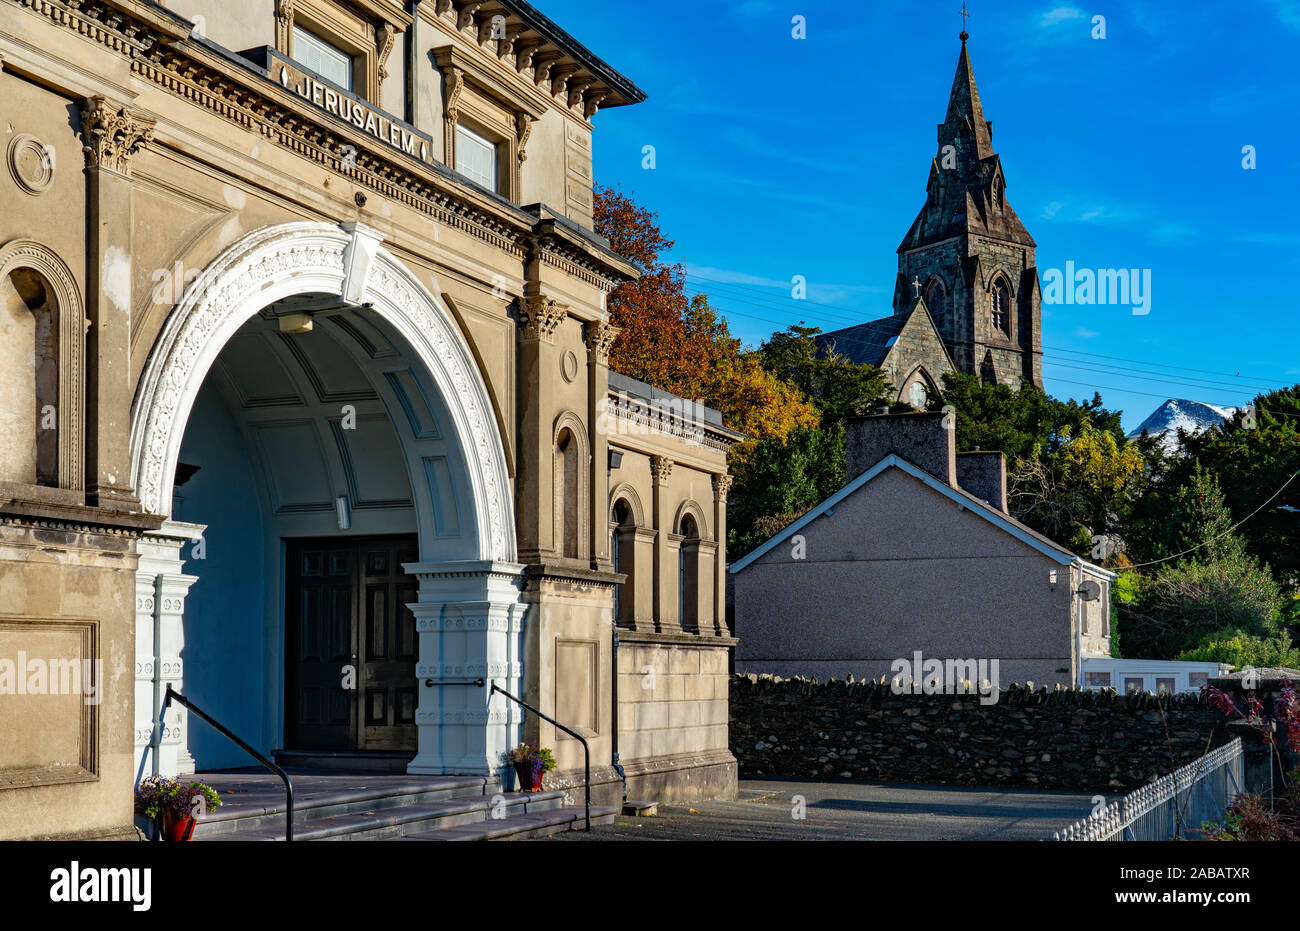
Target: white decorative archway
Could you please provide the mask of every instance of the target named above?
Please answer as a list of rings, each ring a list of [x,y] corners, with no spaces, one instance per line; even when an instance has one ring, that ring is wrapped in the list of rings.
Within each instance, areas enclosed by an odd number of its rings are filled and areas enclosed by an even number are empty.
[[[519,714],[468,681],[495,678],[517,695],[521,678],[520,646],[524,609],[520,596],[522,566],[517,565],[513,500],[502,442],[485,385],[465,341],[442,304],[401,261],[381,246],[381,234],[361,225],[294,222],[254,231],[226,249],[188,286],[154,344],[134,399],[131,429],[132,481],[145,512],[171,518],[173,481],[188,420],[204,381],[226,343],[246,322],[270,304],[300,294],[337,294],[343,304],[364,305],[402,338],[440,394],[451,431],[465,459],[465,482],[471,498],[475,559],[406,565],[419,582],[418,602],[412,605],[419,641],[419,706],[416,716],[418,750],[409,772],[491,774],[502,768],[502,754],[517,737]],[[145,542],[163,547],[172,555],[141,563],[136,590],[143,596],[156,590],[163,599],[137,598],[137,749],[153,718],[147,689],[141,687],[155,668],[169,670],[165,680],[181,686],[181,624],[184,594],[196,577],[183,575],[180,546],[203,529],[169,521]],[[177,708],[164,731],[163,767],[185,771],[185,717]],[[151,655],[155,625],[161,630],[162,654]]]
[[[219,351],[245,322],[269,304],[297,294],[312,292],[335,294],[352,303],[366,303],[401,335],[424,365],[445,400],[466,457],[477,525],[479,558],[510,561],[516,557],[515,534],[505,454],[488,395],[469,350],[444,307],[398,259],[380,245],[380,234],[354,223],[342,227],[320,223],[300,222],[268,227],[250,234],[224,251],[190,284],[162,330],[141,378],[132,413],[131,451],[133,484],[145,512],[170,517],[172,485],[186,422],[198,392]]]

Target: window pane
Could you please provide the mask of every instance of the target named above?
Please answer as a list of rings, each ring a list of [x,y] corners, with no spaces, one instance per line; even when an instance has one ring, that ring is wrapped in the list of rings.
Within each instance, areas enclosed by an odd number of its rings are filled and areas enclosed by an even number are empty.
[[[1175,692],[1175,678],[1169,678],[1161,677],[1156,679],[1157,687],[1157,693],[1172,694]]]
[[[497,155],[496,148],[491,142],[458,124],[456,142],[456,170],[483,186],[493,191],[497,190]]]
[[[1111,676],[1110,672],[1087,672],[1085,675],[1085,685],[1091,687],[1109,687],[1111,684]]]
[[[293,58],[305,67],[350,91],[353,90],[353,77],[352,58],[345,52],[295,24],[293,28]]]

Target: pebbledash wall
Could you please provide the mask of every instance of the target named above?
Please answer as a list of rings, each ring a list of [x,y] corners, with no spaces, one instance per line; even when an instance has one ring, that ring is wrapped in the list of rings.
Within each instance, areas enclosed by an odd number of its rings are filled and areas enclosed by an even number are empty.
[[[1155,696],[1147,692],[1123,697],[1112,691],[1033,688],[1014,684],[1001,692],[996,703],[982,706],[979,694],[895,695],[888,683],[842,680],[784,679],[754,675],[730,677],[731,748],[744,775],[789,776],[1107,791],[1130,791],[1197,758],[1226,739],[1214,713],[1199,695]]]

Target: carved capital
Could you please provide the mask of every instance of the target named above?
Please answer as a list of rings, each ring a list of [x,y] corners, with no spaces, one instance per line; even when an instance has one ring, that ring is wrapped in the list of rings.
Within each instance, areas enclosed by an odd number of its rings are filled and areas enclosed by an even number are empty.
[[[602,365],[607,365],[611,349],[622,329],[603,321],[589,325],[586,340],[590,361]]]
[[[85,99],[82,106],[82,123],[83,147],[88,168],[107,168],[122,174],[129,174],[129,161],[152,141],[156,121],[96,95]]]
[[[674,463],[670,458],[653,454],[650,458],[650,463],[653,481],[657,485],[664,485],[670,478]]]
[[[553,299],[538,295],[524,298],[520,308],[520,322],[524,329],[524,338],[534,340],[539,339],[552,340],[557,328],[567,315],[567,307]]]
[[[713,475],[712,480],[715,502],[721,503],[725,503],[734,477],[728,473],[721,475]]]

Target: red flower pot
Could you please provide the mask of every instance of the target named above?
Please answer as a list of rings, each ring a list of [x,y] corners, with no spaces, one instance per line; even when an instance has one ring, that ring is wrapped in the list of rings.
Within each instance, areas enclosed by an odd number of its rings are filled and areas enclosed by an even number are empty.
[[[170,809],[164,809],[161,814],[161,828],[162,836],[165,841],[179,842],[190,841],[196,824],[195,818],[188,816],[178,816]]]

